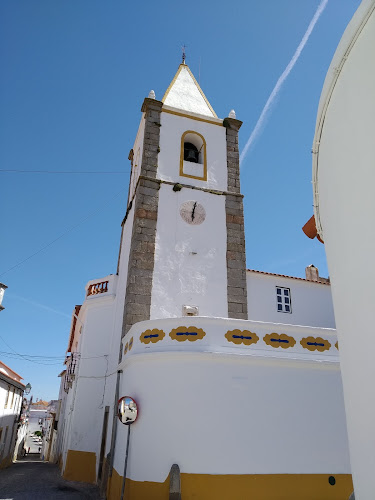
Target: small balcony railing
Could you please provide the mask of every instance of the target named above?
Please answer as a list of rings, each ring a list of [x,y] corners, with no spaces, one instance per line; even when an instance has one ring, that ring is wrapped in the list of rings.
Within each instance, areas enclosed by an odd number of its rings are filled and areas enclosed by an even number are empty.
[[[108,281],[104,281],[102,282],[96,283],[89,286],[88,289],[87,293],[87,297],[92,295],[96,295],[100,294],[105,293],[108,291]]]

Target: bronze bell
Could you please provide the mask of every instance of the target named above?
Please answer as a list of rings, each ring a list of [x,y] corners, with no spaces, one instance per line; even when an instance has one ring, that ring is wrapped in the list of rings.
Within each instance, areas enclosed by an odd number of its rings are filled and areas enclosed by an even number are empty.
[[[192,144],[188,142],[184,144],[184,160],[187,161],[197,163],[199,162],[199,154],[198,150],[195,145]]]
[[[198,151],[195,151],[191,149],[187,150],[186,161],[195,162],[193,163],[198,163]]]

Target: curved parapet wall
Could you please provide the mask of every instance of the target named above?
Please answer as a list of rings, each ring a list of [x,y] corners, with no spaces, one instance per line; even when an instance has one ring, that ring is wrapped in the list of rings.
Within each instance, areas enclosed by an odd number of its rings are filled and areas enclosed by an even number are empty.
[[[335,330],[327,328],[320,328],[254,321],[246,321],[221,318],[190,317],[146,321],[137,323],[122,340],[123,344],[122,362],[125,363],[129,357],[141,354],[190,352],[203,353],[212,353],[226,355],[242,355],[284,358],[305,361],[311,361],[333,363],[337,364],[339,360],[339,352],[336,346],[337,339]],[[130,340],[132,345],[132,351],[128,350]]]
[[[289,499],[347,498],[352,490],[335,330],[271,323],[203,317],[184,317],[140,322],[133,326],[123,340],[122,360],[118,368],[122,370],[119,396],[130,395],[137,402],[139,411],[137,420],[131,428],[126,487],[129,499],[166,498],[169,470],[174,462],[180,466],[182,495],[183,499],[238,498],[277,499],[281,490]],[[126,426],[118,423],[113,472],[108,498],[117,498],[116,491],[120,490],[125,460]]]

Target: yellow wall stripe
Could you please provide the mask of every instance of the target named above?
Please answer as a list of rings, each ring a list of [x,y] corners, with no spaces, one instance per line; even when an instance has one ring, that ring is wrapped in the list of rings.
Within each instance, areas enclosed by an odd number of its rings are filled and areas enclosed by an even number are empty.
[[[230,475],[187,474],[181,473],[181,484],[182,496],[184,500],[245,500],[249,499],[262,500],[347,500],[353,489],[351,474],[331,474],[335,479],[335,484],[331,485],[329,481],[330,474],[296,474]],[[127,479],[124,497],[128,500],[167,500],[169,489],[169,476],[163,483],[149,482],[140,482]],[[114,470],[108,489],[108,500],[119,500],[121,491],[122,477]]]

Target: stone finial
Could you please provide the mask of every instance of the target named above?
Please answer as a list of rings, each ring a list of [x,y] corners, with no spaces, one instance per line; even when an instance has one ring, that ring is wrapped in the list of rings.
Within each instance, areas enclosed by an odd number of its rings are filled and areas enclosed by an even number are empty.
[[[234,119],[236,118],[236,114],[234,109],[232,109],[229,113],[228,117],[230,118],[234,118]]]
[[[151,90],[149,93],[148,98],[153,99],[155,99],[155,94],[154,90]]]

